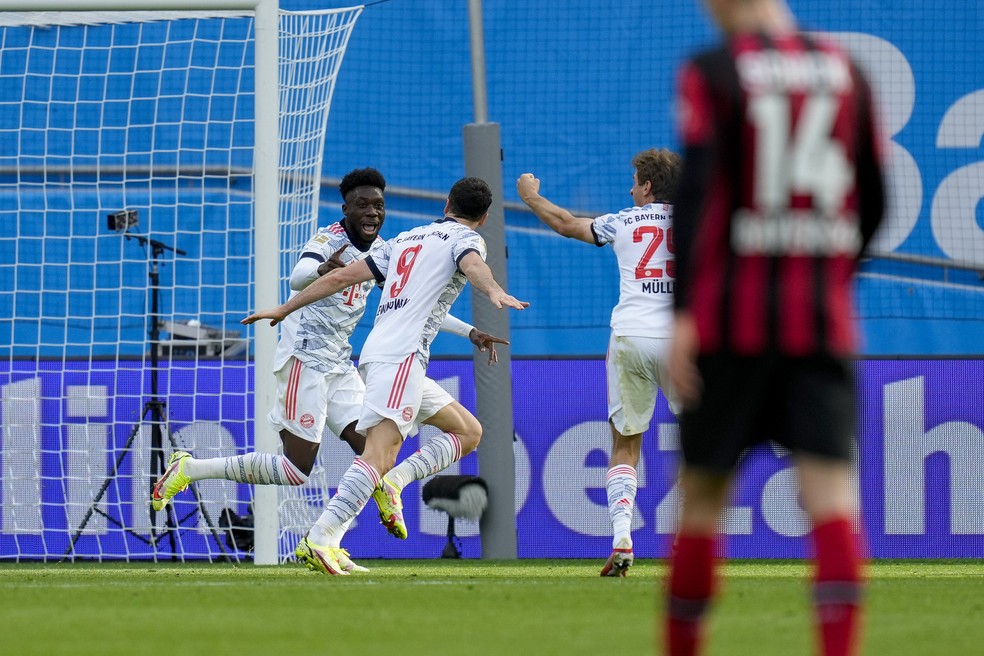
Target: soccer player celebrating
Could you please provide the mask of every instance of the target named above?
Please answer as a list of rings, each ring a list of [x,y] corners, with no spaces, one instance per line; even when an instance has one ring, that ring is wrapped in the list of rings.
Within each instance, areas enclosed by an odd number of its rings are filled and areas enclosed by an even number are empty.
[[[680,125],[684,164],[675,205],[677,272],[675,328],[669,371],[684,406],[680,418],[683,465],[680,475],[681,511],[669,578],[665,637],[668,655],[679,656],[699,653],[706,610],[715,591],[714,563],[719,551],[716,532],[736,467],[745,448],[770,438],[793,452],[803,507],[812,523],[814,601],[820,654],[838,656],[853,653],[857,647],[863,554],[853,517],[857,514],[851,460],[854,426],[854,387],[848,358],[853,351],[851,275],[883,216],[884,194],[869,84],[843,49],[827,40],[799,32],[784,0],[706,0],[707,8],[727,37],[721,46],[692,57],[681,70],[679,83]]]
[[[668,202],[679,174],[680,157],[668,150],[649,149],[633,157],[633,183],[630,189],[633,207],[592,219],[576,217],[539,195],[540,181],[527,172],[516,181],[519,196],[539,218],[558,234],[600,246],[612,244],[618,263],[620,278],[620,296],[611,316],[611,333],[606,362],[608,390],[608,413],[613,443],[606,483],[609,511],[613,532],[613,551],[601,571],[601,576],[624,576],[633,562],[631,527],[637,484],[636,468],[640,459],[642,435],[649,427],[654,411],[658,390],[663,389],[672,411],[677,412],[675,397],[669,384],[665,362],[672,330],[672,300],[674,277],[672,207]]]
[[[242,483],[299,486],[306,483],[314,465],[325,426],[349,444],[357,455],[363,452],[365,438],[354,429],[362,408],[365,386],[352,361],[350,336],[365,312],[366,297],[376,284],[365,280],[312,304],[283,321],[274,367],[278,385],[278,401],[267,417],[281,437],[282,454],[251,452],[226,458],[196,459],[183,450],[172,453],[167,469],[152,490],[152,505],[160,511],[174,495],[196,480],[225,479]],[[385,178],[375,168],[356,169],[344,176],[338,188],[343,200],[341,221],[319,230],[304,248],[290,276],[292,295],[335,268],[360,260],[384,247],[379,235],[385,219]],[[490,349],[494,359],[494,343],[504,341],[481,332],[449,315],[441,329],[467,336],[481,349]],[[365,571],[353,562],[340,544],[343,528],[330,545],[345,571]],[[433,397],[434,405],[426,407],[425,414],[432,414],[453,400],[446,394]]]
[[[468,177],[456,182],[449,192],[443,219],[402,233],[360,261],[327,274],[277,308],[256,313],[242,320],[245,325],[269,318],[274,325],[302,307],[354,285],[375,279],[384,285],[375,321],[359,358],[366,385],[365,401],[355,430],[366,437],[365,449],[344,475],[327,508],[296,549],[295,555],[312,569],[329,575],[346,574],[331,546],[339,532],[360,512],[371,495],[377,502],[383,522],[394,536],[407,537],[399,494],[403,486],[421,474],[430,475],[443,470],[477,447],[483,429],[475,417],[455,400],[428,416],[424,414],[436,405],[433,399],[445,393],[425,374],[431,341],[468,280],[499,308],[523,309],[529,305],[512,297],[498,285],[485,261],[485,242],[475,230],[487,220],[492,191],[482,179]],[[394,464],[403,440],[414,431],[416,421],[433,425],[444,432],[394,469]]]

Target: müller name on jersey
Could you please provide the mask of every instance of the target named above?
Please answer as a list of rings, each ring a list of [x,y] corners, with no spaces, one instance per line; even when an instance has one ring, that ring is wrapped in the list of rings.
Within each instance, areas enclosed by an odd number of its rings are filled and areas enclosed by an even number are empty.
[[[650,280],[648,281],[643,281],[641,287],[641,291],[645,293],[656,294],[672,294],[674,287],[674,281],[664,281]]]

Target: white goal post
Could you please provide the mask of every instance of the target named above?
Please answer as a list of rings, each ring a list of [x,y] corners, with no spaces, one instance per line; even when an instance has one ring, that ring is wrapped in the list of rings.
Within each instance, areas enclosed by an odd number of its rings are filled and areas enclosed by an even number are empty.
[[[276,305],[287,292],[286,279],[297,253],[316,230],[326,128],[333,91],[348,41],[362,7],[300,12],[281,11],[276,0],[60,0],[9,0],[0,10],[0,508],[0,560],[105,559],[237,559],[245,552],[229,542],[239,519],[252,516],[255,562],[270,565],[284,560],[277,488],[205,480],[162,513],[149,510],[149,486],[173,448],[188,448],[203,458],[279,449],[279,440],[265,419],[277,392],[272,371],[277,329],[256,324],[254,341],[237,321],[254,309]]]

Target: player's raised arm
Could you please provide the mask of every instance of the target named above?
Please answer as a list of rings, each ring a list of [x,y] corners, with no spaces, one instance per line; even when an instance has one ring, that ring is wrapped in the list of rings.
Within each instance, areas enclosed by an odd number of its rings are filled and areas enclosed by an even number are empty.
[[[595,244],[595,238],[591,228],[592,218],[576,217],[568,211],[554,204],[539,193],[540,181],[531,173],[524,173],[517,180],[517,190],[521,199],[533,212],[536,216],[553,230],[563,236],[580,240],[588,243]]]
[[[491,302],[499,308],[506,307],[522,310],[529,306],[528,302],[520,301],[507,293],[499,285],[495,280],[491,270],[478,253],[470,252],[461,259],[458,267],[465,275],[475,288],[488,296]]]
[[[374,275],[364,259],[347,266],[333,270],[307,286],[304,290],[293,296],[285,303],[273,309],[260,311],[243,319],[242,324],[251,324],[264,319],[270,319],[271,325],[275,325],[284,319],[288,314],[309,304],[327,297],[352,285],[373,279]]]

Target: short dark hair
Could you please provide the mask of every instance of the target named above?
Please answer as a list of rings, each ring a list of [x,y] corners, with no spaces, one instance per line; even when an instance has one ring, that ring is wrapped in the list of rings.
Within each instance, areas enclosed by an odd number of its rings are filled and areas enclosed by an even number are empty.
[[[471,221],[478,221],[488,210],[492,201],[492,193],[488,184],[482,179],[475,177],[465,177],[456,182],[452,187],[447,198],[450,204],[450,214]]]
[[[636,154],[632,160],[632,164],[635,169],[637,182],[641,185],[648,181],[652,184],[652,194],[657,201],[670,202],[672,198],[680,176],[681,164],[681,159],[679,155],[667,149],[649,149]]]
[[[376,169],[371,167],[352,170],[343,177],[339,185],[339,191],[344,202],[350,192],[357,187],[365,186],[376,187],[382,191],[385,190],[386,182],[382,174]]]

